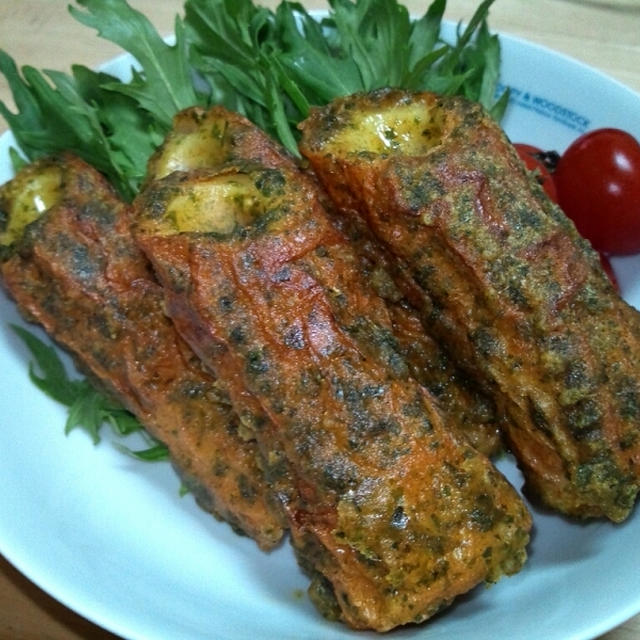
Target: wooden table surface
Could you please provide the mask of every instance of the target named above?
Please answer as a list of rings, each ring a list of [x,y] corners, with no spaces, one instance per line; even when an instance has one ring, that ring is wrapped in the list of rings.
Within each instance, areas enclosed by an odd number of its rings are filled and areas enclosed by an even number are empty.
[[[607,73],[640,92],[640,0],[497,0],[491,10],[490,24],[493,29],[521,36],[579,59]],[[0,3],[0,47],[8,52],[20,66],[27,64],[40,68],[67,70],[72,62],[94,65],[118,53],[116,47],[96,38],[93,31],[75,22],[67,11],[67,0],[5,0]],[[118,640],[115,636],[96,627],[63,606],[42,591],[0,557],[0,640],[75,640],[79,639]],[[131,0],[131,4],[146,13],[162,34],[171,32],[174,14],[181,12],[182,0]],[[640,615],[603,636],[600,640],[640,640]],[[477,4],[477,0],[448,0],[447,17],[456,20],[468,20]],[[12,104],[6,81],[0,78],[0,100]],[[410,0],[405,4],[416,13],[423,12],[427,1]],[[311,8],[326,8],[326,3],[319,0],[308,0],[302,3]],[[265,6],[274,6],[275,2],[264,1]],[[0,132],[6,128],[4,123],[0,123]]]

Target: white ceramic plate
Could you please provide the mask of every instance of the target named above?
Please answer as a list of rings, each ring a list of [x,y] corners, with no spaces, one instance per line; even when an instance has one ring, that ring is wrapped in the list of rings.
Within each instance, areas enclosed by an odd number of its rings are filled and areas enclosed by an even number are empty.
[[[298,569],[288,545],[270,554],[260,553],[251,540],[234,535],[228,526],[199,511],[191,497],[178,497],[179,483],[168,465],[146,465],[125,457],[105,440],[96,449],[81,431],[63,436],[64,411],[34,388],[27,378],[27,353],[6,325],[20,321],[12,304],[5,298],[0,299],[0,412],[3,421],[0,436],[0,553],[45,590],[76,611],[113,632],[132,639],[187,640],[218,638],[224,640],[370,638],[375,634],[352,633],[339,624],[324,621],[305,597],[307,580]],[[492,640],[496,638],[575,640],[596,637],[640,611],[640,513],[636,512],[623,526],[599,522],[581,526],[534,510],[535,530],[528,563],[521,573],[488,589],[479,587],[429,623],[392,632],[391,637],[407,638]],[[503,37],[503,82],[514,88],[514,97],[504,124],[513,140],[561,150],[582,130],[603,126],[619,126],[640,138],[640,97],[616,82],[572,60],[514,38]],[[625,298],[640,309],[640,257],[614,261]],[[6,152],[13,139],[7,134],[0,138],[0,183],[11,176]],[[522,483],[518,472],[508,460],[500,466],[517,487]],[[125,73],[127,65],[121,57],[107,67],[114,73]]]

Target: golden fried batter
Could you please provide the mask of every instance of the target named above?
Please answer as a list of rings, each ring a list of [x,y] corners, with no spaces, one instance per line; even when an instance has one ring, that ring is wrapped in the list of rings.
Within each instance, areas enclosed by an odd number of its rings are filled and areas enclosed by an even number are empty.
[[[518,495],[486,458],[445,426],[432,396],[412,378],[390,328],[389,311],[362,276],[358,257],[344,236],[331,224],[314,183],[295,168],[247,165],[173,173],[150,184],[136,202],[135,237],[152,262],[166,293],[166,309],[180,332],[224,384],[241,419],[252,430],[263,454],[265,469],[287,515],[293,545],[300,563],[312,576],[311,596],[324,614],[337,617],[353,627],[383,631],[405,623],[422,621],[477,583],[517,571],[523,563],[531,518]]]
[[[390,313],[391,322],[389,326],[411,368],[412,375],[434,395],[447,417],[448,427],[468,438],[477,449],[489,455],[496,453],[503,448],[494,403],[465,373],[460,370],[439,343],[426,333],[418,315],[394,283],[390,273],[394,265],[368,228],[354,219],[333,215],[332,222],[348,237],[360,260],[360,269],[367,285],[384,299]],[[176,171],[187,171],[200,168],[217,168],[229,163],[250,165],[257,163],[266,167],[296,170],[296,162],[284,149],[244,117],[220,107],[214,107],[206,111],[200,108],[186,109],[175,116],[173,126],[164,143],[150,159],[146,184]],[[325,197],[325,208],[331,205]]]
[[[206,371],[164,314],[162,292],[130,234],[130,208],[119,201],[99,174],[83,162],[70,156],[42,160],[26,168],[0,190],[0,208],[8,217],[3,239],[9,254],[0,266],[3,282],[27,319],[40,323],[53,338],[70,351],[90,377],[138,417],[149,432],[168,446],[173,462],[201,505],[253,538],[263,549],[275,546],[284,533],[261,470],[257,467],[255,442],[245,442],[238,434],[238,420],[212,374]]]
[[[492,399],[471,376],[460,368],[439,339],[428,333],[417,310],[403,292],[402,282],[405,276],[394,262],[393,255],[386,251],[372,234],[362,219],[356,216],[345,216],[331,208],[331,218],[334,225],[346,234],[358,256],[360,263],[360,271],[370,287],[385,301],[391,317],[391,327],[399,347],[409,366],[412,376],[432,393],[446,417],[447,428],[468,439],[476,449],[490,456],[502,452],[501,422],[504,418],[499,415]]]
[[[508,420],[505,425],[506,436],[525,474],[528,488],[548,505],[574,517],[606,516],[618,522],[629,514],[640,486],[640,315],[615,293],[588,243],[579,237],[572,223],[548,199],[524,167],[498,125],[477,105],[460,98],[386,90],[339,99],[325,108],[316,109],[302,126],[301,149],[344,216],[360,215],[380,242],[394,255],[406,296],[422,309],[423,324],[446,344],[458,364],[482,382]]]

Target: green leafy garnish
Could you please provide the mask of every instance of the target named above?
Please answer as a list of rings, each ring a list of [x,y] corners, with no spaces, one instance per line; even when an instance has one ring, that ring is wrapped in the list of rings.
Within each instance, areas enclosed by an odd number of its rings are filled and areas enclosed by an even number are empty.
[[[182,21],[177,17],[175,21],[176,45],[168,45],[159,35],[147,18],[122,0],[77,0],[78,4],[86,8],[88,12],[83,12],[73,7],[69,7],[71,14],[82,23],[95,29],[101,37],[117,44],[132,55],[142,67],[141,73],[133,69],[131,82],[125,83],[117,81],[104,84],[105,89],[132,97],[141,109],[152,114],[163,128],[169,128],[174,114],[178,111],[202,102],[194,86],[188,61],[188,50]]]
[[[185,0],[184,18],[175,17],[175,44],[163,40],[146,17],[122,0],[77,0],[79,7],[68,7],[73,17],[134,56],[129,78],[120,78],[76,64],[68,73],[17,66],[8,54],[0,49],[0,72],[6,77],[18,111],[14,113],[0,101],[0,112],[14,134],[21,151],[9,150],[16,169],[26,162],[61,151],[72,151],[105,174],[124,199],[132,200],[144,179],[148,158],[165,137],[177,112],[189,106],[220,104],[243,114],[297,155],[297,126],[313,105],[322,105],[342,95],[384,87],[395,87],[462,95],[482,103],[499,121],[509,100],[507,91],[496,99],[500,61],[500,41],[488,31],[487,16],[493,0],[481,1],[466,27],[459,26],[453,43],[444,41],[441,32],[446,0],[433,0],[422,17],[412,20],[406,8],[396,0],[329,0],[329,15],[318,20],[299,3],[283,0],[273,12],[248,0]],[[106,424],[122,437],[142,429],[136,418],[91,386],[87,380],[70,379],[55,350],[22,328],[14,327],[35,358],[28,371],[34,384],[70,409],[65,431],[81,427],[98,443],[100,429]],[[167,458],[166,447],[153,441],[146,450],[128,453],[145,460]]]
[[[133,197],[146,171],[146,161],[166,132],[153,117],[138,109],[135,100],[105,89],[110,83],[119,82],[115,77],[80,66],[73,66],[72,75],[51,71],[41,72],[31,67],[24,67],[21,74],[6,52],[0,51],[0,70],[6,77],[18,108],[18,114],[11,113],[1,101],[0,110],[27,159],[32,160],[64,150],[74,152],[105,174],[126,199]]]
[[[54,347],[43,342],[33,334],[19,325],[11,325],[11,327],[29,350],[34,359],[29,365],[29,377],[35,385],[53,399],[66,406],[71,407],[78,396],[82,394],[84,386],[83,381],[73,380],[68,377],[66,370]]]
[[[120,436],[125,436],[141,430],[143,428],[134,416],[117,404],[111,401],[84,379],[76,382],[78,388],[78,392],[72,403],[68,405],[69,411],[65,429],[66,434],[77,427],[84,429],[96,444],[100,441],[99,432],[102,426],[106,424],[110,425],[114,433]]]
[[[74,152],[105,174],[125,199],[132,200],[144,179],[148,157],[163,139],[176,112],[190,106],[220,104],[241,113],[282,142],[292,153],[297,154],[297,125],[314,105],[322,105],[341,95],[387,86],[464,95],[483,104],[498,120],[506,107],[508,94],[496,98],[500,53],[499,40],[488,31],[487,16],[493,0],[483,0],[465,28],[459,27],[454,43],[442,40],[441,29],[446,0],[433,0],[424,15],[412,21],[406,8],[396,0],[331,0],[328,15],[319,21],[297,2],[282,1],[274,11],[247,0],[185,0],[184,18],[175,17],[175,44],[168,44],[145,17],[122,0],[77,0],[78,7],[70,7],[71,15],[129,53],[136,59],[129,78],[117,78],[76,65],[69,74],[58,71],[40,71],[28,66],[19,69],[7,53],[0,51],[0,71],[7,79],[18,110],[15,114],[0,102],[0,114],[5,118],[27,160],[65,150]]]
[[[440,34],[446,0],[434,0],[422,18],[412,21],[406,8],[395,0],[330,0],[331,9],[327,17],[318,21],[298,3],[282,1],[274,12],[255,6],[251,0],[185,0],[185,23],[192,46],[192,64],[213,87],[223,84],[233,87],[234,94],[223,93],[220,101],[244,114],[284,144],[292,153],[297,154],[297,124],[308,116],[310,106],[325,104],[340,96],[385,87],[399,87],[414,90],[430,90],[445,94],[461,94],[482,103],[496,118],[500,118],[506,104],[506,95],[495,101],[500,57],[499,40],[488,31],[487,16],[493,0],[486,0],[480,4],[466,28],[458,31],[456,43],[443,42]]]
[[[29,377],[36,386],[51,398],[68,407],[68,416],[65,426],[65,434],[78,427],[87,432],[95,444],[100,443],[100,429],[107,424],[117,436],[123,437],[139,432],[151,441],[152,447],[141,451],[125,450],[138,459],[149,461],[164,460],[168,459],[168,450],[165,446],[149,436],[135,416],[92,386],[88,380],[70,378],[63,363],[54,347],[45,343],[32,333],[18,325],[10,325],[14,331],[23,342],[34,359],[29,365]]]
[[[126,447],[120,446],[119,448],[124,452],[141,461],[149,462],[164,461],[168,459],[168,451],[166,446],[160,443],[153,445],[146,449],[136,451]]]

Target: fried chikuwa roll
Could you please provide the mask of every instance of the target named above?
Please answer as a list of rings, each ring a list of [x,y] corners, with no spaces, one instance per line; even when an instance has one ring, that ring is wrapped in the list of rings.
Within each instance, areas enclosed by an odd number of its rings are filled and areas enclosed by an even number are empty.
[[[175,172],[150,183],[134,204],[137,216],[133,234],[153,264],[166,296],[166,310],[180,332],[225,387],[243,423],[252,429],[263,456],[265,470],[285,512],[297,558],[312,578],[311,597],[325,615],[343,620],[352,627],[383,631],[405,623],[422,621],[478,583],[518,571],[525,559],[531,521],[523,501],[488,459],[446,427],[431,395],[408,374],[408,367],[390,334],[388,309],[362,278],[357,255],[323,210],[315,183],[295,168],[243,163],[222,168]]]
[[[548,200],[532,174],[526,171],[498,124],[478,105],[460,98],[384,90],[365,95],[350,96],[315,110],[302,125],[301,149],[342,214],[361,218],[394,258],[403,278],[405,293],[422,312],[423,323],[446,344],[461,366],[484,385],[508,420],[504,423],[507,439],[523,470],[529,490],[548,505],[570,516],[624,519],[633,507],[640,483],[640,315],[618,296],[600,267],[598,257],[560,210]]]
[[[502,448],[498,415],[494,403],[471,378],[458,368],[439,342],[427,334],[420,320],[420,315],[410,305],[389,273],[394,264],[365,225],[352,218],[334,215],[331,222],[347,235],[359,258],[361,271],[369,287],[384,299],[390,313],[391,322],[389,328],[411,369],[412,375],[434,395],[446,415],[448,427],[464,435],[479,450],[489,455],[496,453]],[[281,146],[245,118],[221,107],[214,107],[208,110],[195,107],[179,112],[174,118],[173,128],[162,145],[149,161],[147,183],[165,176],[174,171],[187,171],[200,168],[218,168],[229,162],[242,163],[260,163],[263,167],[296,169],[296,162]]]
[[[99,386],[138,417],[149,433],[166,444],[175,467],[202,507],[225,519],[236,529],[254,538],[260,547],[267,549],[278,543],[283,534],[281,518],[257,462],[255,442],[246,442],[239,436],[239,422],[215,380],[175,330],[163,310],[163,295],[146,259],[134,243],[130,231],[130,207],[119,201],[102,177],[83,161],[67,155],[38,161],[19,172],[15,178],[0,189],[0,206],[5,222],[0,238],[4,253],[0,273],[4,284],[26,318],[39,324],[74,357],[83,371]]]

